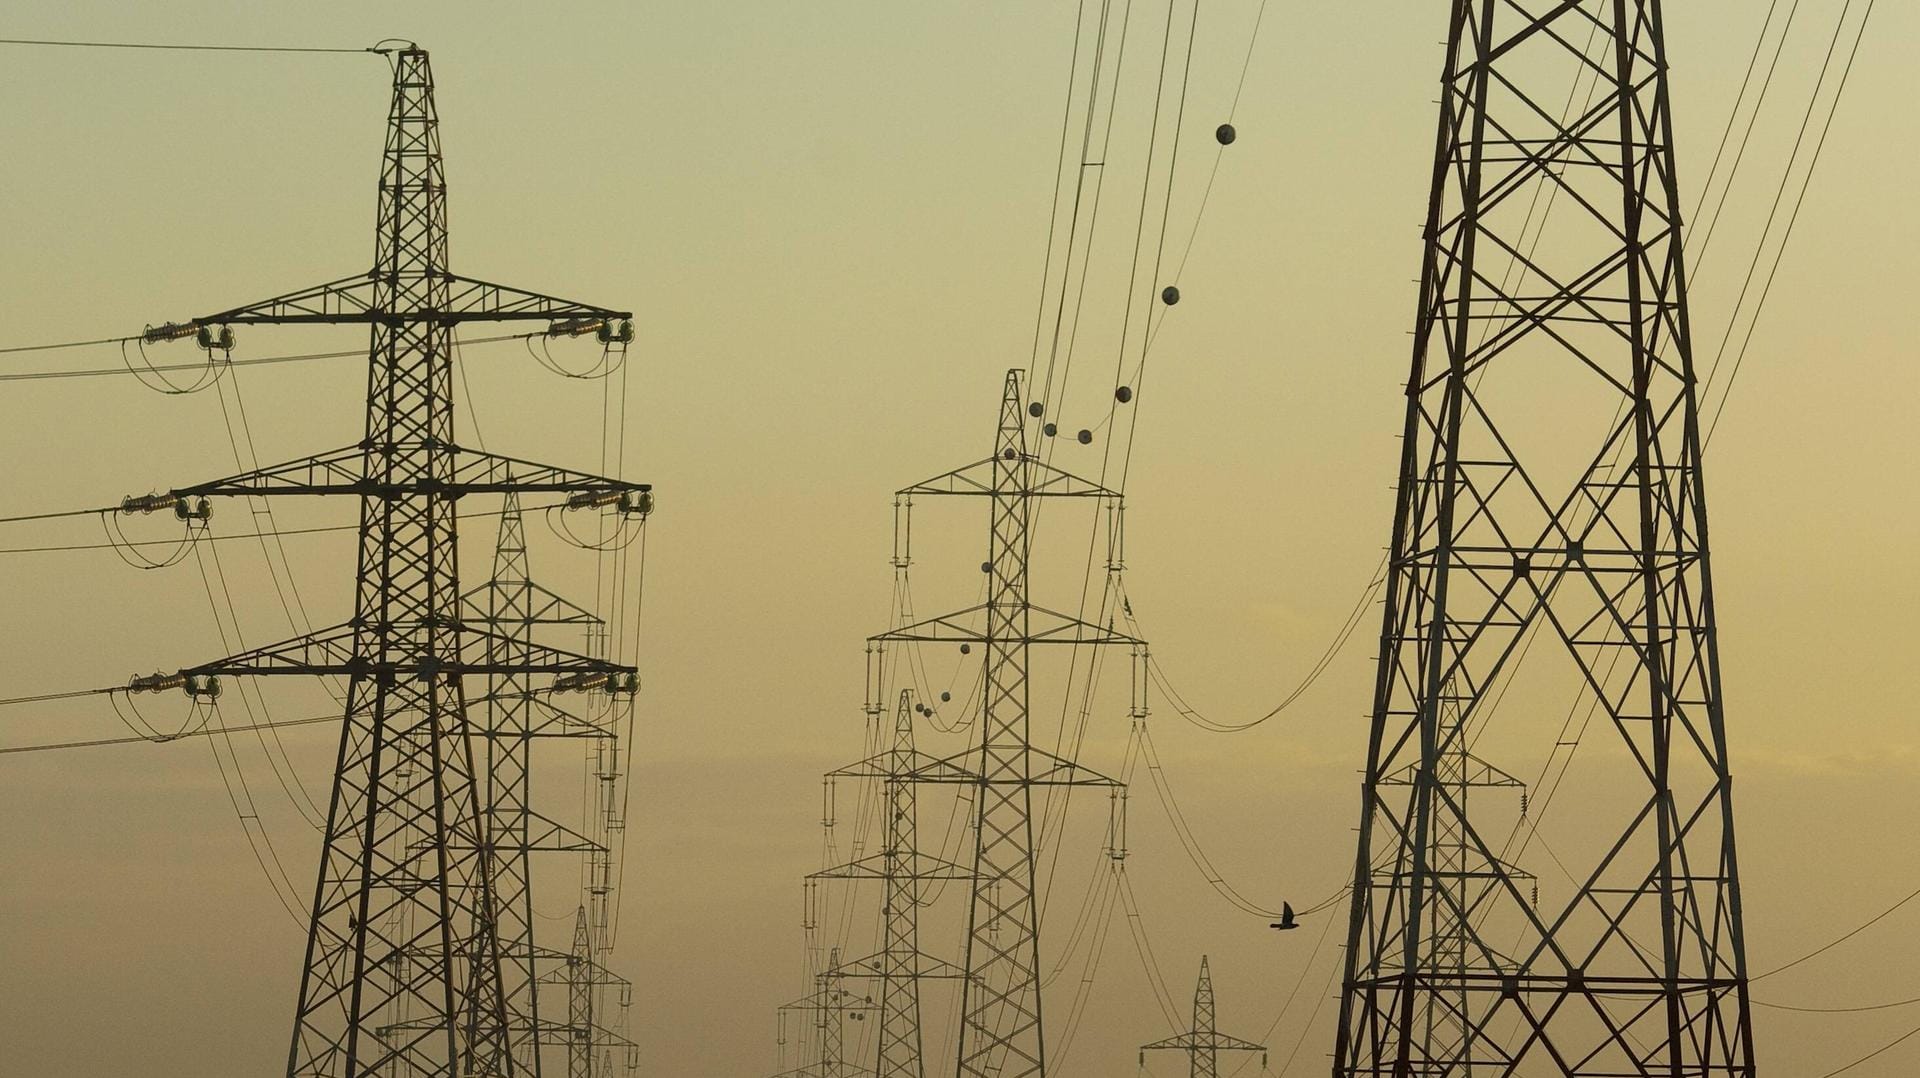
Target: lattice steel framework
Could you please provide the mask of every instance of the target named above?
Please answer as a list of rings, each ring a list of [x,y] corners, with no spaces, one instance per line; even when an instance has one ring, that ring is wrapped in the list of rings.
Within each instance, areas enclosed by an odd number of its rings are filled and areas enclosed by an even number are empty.
[[[1746,1078],[1754,1067],[1700,458],[1696,376],[1690,344],[1665,50],[1659,0],[1454,0],[1451,12],[1384,622],[1333,1073],[1340,1078],[1544,1074],[1584,1077]],[[1586,713],[1617,736],[1628,775],[1584,796],[1573,824],[1592,856],[1558,851],[1578,880],[1565,900],[1539,911],[1509,859],[1530,838],[1524,826],[1468,809],[1468,788],[1511,783],[1465,751],[1486,730],[1494,698],[1519,685],[1505,710],[1536,711],[1537,673],[1579,686],[1574,711],[1551,699],[1552,722]]]
[[[841,984],[843,977],[839,948],[832,948],[823,967],[813,975],[813,992],[778,1008],[783,1024],[787,1014],[803,1015],[813,1032],[810,1044],[816,1054],[812,1060],[778,1074],[773,1078],[849,1078],[852,1071],[845,1059],[844,1046],[845,1022],[849,1015],[862,1019],[872,1010],[871,1002],[865,997],[855,995]]]
[[[1116,788],[1119,783],[1031,745],[1029,725],[1029,650],[1036,644],[1139,645],[1135,638],[1031,603],[1029,589],[1030,522],[1037,498],[1068,497],[1120,500],[1118,493],[1045,463],[1028,450],[1028,407],[1023,401],[1018,369],[1005,374],[992,457],[898,491],[907,506],[917,497],[967,495],[990,499],[987,601],[980,606],[924,620],[873,638],[875,643],[922,642],[981,644],[985,653],[984,693],[978,749],[950,759],[926,763],[915,772],[916,781],[974,785],[974,850],[957,1069],[960,1078],[1021,1078],[1046,1074],[1041,998],[1032,796],[1035,786],[1076,785]]]
[[[1191,1027],[1188,1031],[1140,1046],[1142,1066],[1147,1051],[1174,1050],[1185,1052],[1190,1058],[1190,1078],[1218,1078],[1220,1052],[1261,1052],[1264,1065],[1266,1046],[1220,1033],[1216,1029],[1216,1003],[1207,957],[1203,955],[1201,961],[1193,1002]]]
[[[488,630],[487,659],[508,672],[491,675],[476,735],[484,739],[480,799],[492,832],[496,925],[511,1051],[524,1074],[541,1074],[542,1023],[537,988],[543,961],[574,965],[572,953],[543,949],[536,944],[533,910],[533,857],[537,851],[581,854],[594,866],[610,856],[604,841],[578,832],[534,808],[532,757],[535,742],[555,738],[598,742],[614,737],[614,713],[588,705],[579,715],[558,705],[556,693],[517,669],[532,659],[536,630],[574,630],[591,637],[602,619],[536,583],[530,575],[521,500],[516,492],[505,495],[491,579],[462,598],[467,622]],[[569,1018],[568,1034],[578,1023]]]
[[[631,984],[600,965],[595,956],[600,949],[590,924],[588,908],[584,905],[577,909],[570,949],[564,952],[540,951],[539,959],[556,961],[553,968],[539,976],[539,984],[565,990],[567,1018],[563,1021],[543,1020],[539,1027],[539,1044],[565,1048],[567,1078],[608,1078],[617,1072],[630,1077],[638,1071],[638,1047],[622,1031],[631,1002]],[[612,1002],[621,1009],[612,1026],[607,1022],[605,993],[611,988],[619,993]]]
[[[925,881],[972,879],[971,870],[918,850],[916,774],[943,764],[916,749],[913,728],[915,706],[911,690],[900,691],[890,746],[885,754],[830,773],[829,780],[846,777],[878,780],[884,783],[885,840],[880,854],[815,873],[815,879],[879,879],[883,888],[882,927],[884,940],[881,952],[838,966],[837,976],[868,979],[878,985],[879,1011],[875,1073],[879,1078],[925,1078],[921,1024],[920,982],[932,978],[957,978],[963,974],[956,965],[924,954],[919,945],[918,918]]]
[[[467,494],[640,495],[648,485],[588,475],[460,447],[455,440],[451,335],[463,323],[481,321],[607,322],[627,313],[460,277],[447,270],[445,183],[428,54],[410,45],[393,55],[393,94],[380,182],[375,261],[371,271],[193,320],[192,327],[319,323],[368,325],[371,332],[365,435],[345,448],[169,492],[173,496],[346,495],[359,501],[358,587],[351,621],[179,673],[191,690],[221,676],[346,675],[349,687],[287,1070],[295,1078],[341,1078],[401,1074],[460,1078],[517,1073],[500,941],[494,837],[464,684],[470,675],[594,678],[631,685],[632,668],[538,644],[504,641],[486,625],[462,616],[455,508]]]

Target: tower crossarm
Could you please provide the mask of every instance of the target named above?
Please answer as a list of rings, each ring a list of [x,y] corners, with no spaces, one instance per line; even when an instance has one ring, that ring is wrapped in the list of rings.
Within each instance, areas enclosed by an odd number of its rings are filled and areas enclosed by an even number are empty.
[[[604,619],[530,580],[509,583],[495,580],[477,587],[461,597],[464,616],[467,620],[501,629],[509,629],[535,625],[604,625]],[[488,604],[510,592],[513,602],[500,604],[505,610],[497,610]]]
[[[406,444],[380,445],[361,443],[169,491],[174,497],[276,495],[354,495],[391,501],[431,495],[455,499],[474,493],[643,494],[651,491],[651,484],[604,477],[451,445]],[[392,472],[383,466],[383,458],[411,454],[420,449],[437,450],[444,462],[435,474],[394,481],[374,478]]]
[[[1019,481],[1010,489],[1002,462],[992,457],[900,489],[896,494],[902,497],[951,495],[1045,497],[1101,497],[1119,499],[1121,494],[1093,481],[1085,479],[1029,455],[1019,459],[1025,466],[1017,469]]]
[[[1268,1051],[1267,1046],[1216,1032],[1210,1033],[1190,1031],[1139,1046],[1141,1051],[1162,1050],[1207,1051]]]
[[[878,854],[818,871],[809,875],[809,879],[882,879],[905,878],[917,880],[941,880],[972,879],[976,876],[972,869],[931,855],[916,852],[905,856],[893,856]],[[904,865],[896,865],[895,861],[905,861]]]
[[[977,785],[985,781],[977,765],[978,750],[971,750],[946,757],[938,757],[916,750],[910,754],[911,768],[898,774],[902,780],[921,784]],[[1036,748],[1027,748],[1026,753],[1032,773],[1023,782],[1036,786],[1099,786],[1113,788],[1125,787],[1126,783],[1095,772],[1076,762]],[[827,773],[828,778],[859,778],[886,779],[895,777],[890,754],[883,754]]]
[[[449,848],[458,849],[483,848],[497,852],[546,852],[585,853],[603,849],[602,844],[543,814],[527,809],[525,827],[516,826],[516,831],[524,831],[524,840],[504,841],[497,834],[483,847],[454,844]]]
[[[826,773],[827,778],[900,779],[912,781],[930,781],[963,782],[978,778],[974,773],[952,759],[943,759],[916,749],[901,753],[889,752],[880,754]],[[904,763],[906,768],[897,770],[897,765]]]
[[[546,1045],[565,1045],[583,1041],[589,1042],[595,1047],[616,1048],[624,1050],[638,1048],[635,1041],[597,1022],[585,1027],[569,1021],[542,1020],[538,1023],[537,1034],[540,1043]]]
[[[865,1012],[875,1010],[877,1006],[869,999],[854,996],[842,989],[826,987],[777,1007],[777,1011],[817,1011],[823,1009],[843,1010],[849,1012]],[[819,976],[824,980],[838,979],[841,975],[841,967],[836,967]]]
[[[959,979],[965,976],[964,970],[953,963],[930,956],[916,950],[905,956],[911,967],[904,975],[920,979]],[[842,964],[833,974],[838,978],[877,979],[898,975],[889,971],[888,963],[902,957],[882,952]]]
[[[984,625],[990,612],[986,603],[913,623],[869,638],[874,643],[919,642],[983,644],[1000,637],[990,637]],[[1111,627],[1103,627],[1066,614],[1035,605],[1027,607],[1028,620],[1024,642],[1033,644],[1134,645],[1143,641]]]
[[[1030,746],[1016,752],[995,752],[987,757],[989,767],[984,771],[977,764],[981,754],[975,750],[937,761],[931,766],[916,771],[912,777],[915,782],[980,785],[1073,786],[1102,787],[1112,789],[1126,788],[1126,782],[1100,774],[1074,761]]]
[[[502,674],[599,674],[629,677],[636,668],[539,644],[520,643],[520,655],[508,663],[493,657],[487,646],[494,634],[456,622],[439,624],[441,632],[459,634],[463,646],[457,659],[441,660],[426,655],[412,661],[384,662],[356,653],[356,628],[349,622],[179,671],[185,677],[297,675],[357,675],[391,680],[408,679],[425,681],[444,676]],[[423,621],[416,626],[394,625],[386,628],[406,630],[434,628]]]
[[[1461,776],[1449,778],[1452,784],[1459,787],[1516,789],[1526,787],[1525,783],[1499,767],[1468,755],[1464,761]],[[1391,773],[1382,775],[1378,781],[1382,784],[1412,786],[1421,780],[1424,769],[1420,762],[1414,761]]]
[[[475,737],[497,736],[507,738],[556,737],[584,738],[609,736],[612,732],[610,720],[603,717],[584,716],[555,705],[547,698],[557,691],[549,687],[509,692],[494,693],[468,698],[469,705],[483,709],[494,704],[510,703],[524,705],[527,709],[521,720],[525,728],[508,730],[485,727],[472,731]]]
[[[383,291],[384,276],[377,270],[312,286],[193,319],[191,324],[202,326],[225,325],[347,324],[434,321],[446,326],[471,321],[567,321],[579,319],[631,319],[630,313],[429,269],[425,274],[438,278],[443,287]],[[409,295],[434,295],[445,297],[431,309],[384,309],[381,296],[397,293]]]

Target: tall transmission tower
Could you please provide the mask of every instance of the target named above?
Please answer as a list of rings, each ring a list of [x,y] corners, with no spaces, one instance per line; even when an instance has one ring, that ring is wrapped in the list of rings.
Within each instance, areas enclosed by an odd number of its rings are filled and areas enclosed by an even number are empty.
[[[493,885],[510,1047],[522,1072],[540,1075],[539,964],[545,955],[535,942],[532,853],[541,852],[584,854],[595,867],[611,856],[604,836],[586,836],[534,808],[532,747],[538,739],[599,740],[614,737],[612,714],[589,711],[584,718],[555,705],[555,693],[519,670],[535,643],[535,629],[575,629],[592,638],[603,619],[534,582],[530,574],[522,508],[517,491],[505,495],[491,579],[463,597],[467,621],[488,631],[487,655],[503,672],[490,676],[483,714],[484,762],[480,795],[494,839]],[[565,684],[577,688],[620,688],[617,681],[573,675]],[[596,804],[602,799],[597,780],[590,789]],[[571,965],[572,954],[555,955]]]
[[[540,644],[514,642],[507,657],[495,633],[463,616],[458,568],[456,507],[467,495],[549,493],[583,504],[643,497],[650,487],[486,453],[456,444],[451,341],[460,325],[484,321],[546,321],[554,334],[593,329],[612,347],[632,338],[628,313],[459,276],[448,270],[445,183],[428,52],[411,45],[393,54],[393,93],[380,181],[374,263],[369,271],[155,330],[152,340],[240,325],[353,324],[371,327],[365,436],[344,448],[168,492],[172,497],[345,495],[359,500],[358,586],[351,621],[180,672],[167,680],[207,694],[226,676],[343,675],[350,681],[288,1063],[292,1078],[344,1078],[401,1072],[450,1078],[517,1073],[500,941],[494,838],[464,685],[467,676],[553,677],[632,690],[633,668]]]
[[[1216,1027],[1216,1002],[1207,957],[1202,955],[1192,1008],[1192,1023],[1188,1031],[1140,1046],[1141,1062],[1144,1067],[1145,1052],[1161,1050],[1182,1051],[1190,1057],[1190,1078],[1218,1078],[1220,1052],[1261,1052],[1264,1069],[1266,1046],[1219,1033]]]
[[[1337,1076],[1469,1076],[1547,1071],[1572,1077],[1750,1078],[1755,1070],[1701,468],[1696,374],[1691,347],[1660,0],[1452,2],[1451,12],[1358,851],[1333,1073]],[[1583,797],[1577,825],[1583,852],[1553,851],[1577,880],[1565,900],[1539,912],[1511,859],[1536,835],[1465,792],[1513,781],[1467,751],[1488,727],[1494,702],[1519,681],[1507,709],[1570,715],[1560,746],[1576,742],[1584,713],[1618,736],[1629,775]],[[1544,697],[1555,675],[1580,687],[1574,710]]]
[[[992,456],[898,491],[909,513],[914,497],[973,496],[989,499],[989,558],[981,567],[989,578],[984,604],[910,624],[873,638],[876,643],[983,645],[985,669],[977,748],[918,768],[915,781],[970,784],[974,789],[974,850],[956,1073],[962,1078],[1022,1078],[1046,1074],[1040,981],[1039,932],[1032,797],[1036,786],[1093,786],[1115,789],[1120,783],[1032,745],[1030,734],[1030,649],[1035,645],[1138,646],[1134,637],[1031,603],[1029,588],[1030,523],[1039,499],[1059,497],[1121,500],[1119,493],[1050,465],[1029,450],[1028,420],[1038,421],[1043,407],[1024,403],[1019,370],[1009,370],[1004,379]]]
[[[878,984],[879,1016],[875,1069],[876,1078],[925,1078],[921,1024],[920,982],[925,979],[962,977],[959,967],[924,954],[919,946],[918,917],[925,880],[971,879],[970,870],[918,850],[915,773],[939,762],[915,749],[913,727],[915,708],[911,690],[900,691],[888,753],[833,772],[830,777],[874,778],[884,783],[885,839],[880,854],[817,872],[815,878],[881,880],[884,891],[882,914],[884,940],[881,952],[838,966],[840,977],[868,979]]]

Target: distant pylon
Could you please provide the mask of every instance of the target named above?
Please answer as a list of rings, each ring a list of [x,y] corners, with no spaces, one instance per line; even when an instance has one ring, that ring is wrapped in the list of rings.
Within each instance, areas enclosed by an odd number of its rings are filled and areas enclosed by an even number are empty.
[[[467,620],[488,631],[488,657],[501,671],[490,676],[479,733],[485,746],[480,795],[494,834],[493,888],[510,1046],[520,1069],[536,1077],[541,1071],[537,983],[541,953],[534,936],[532,853],[545,851],[585,854],[592,862],[608,856],[606,846],[536,810],[531,785],[533,744],[538,740],[610,737],[611,717],[602,713],[598,725],[556,706],[555,696],[519,670],[536,644],[535,629],[572,629],[590,633],[602,619],[534,582],[530,575],[521,502],[517,492],[505,494],[491,579],[462,598]]]
[[[879,1078],[925,1078],[921,1024],[920,981],[930,978],[959,978],[963,973],[956,965],[923,954],[918,941],[918,914],[925,880],[972,878],[971,870],[920,852],[917,845],[915,774],[936,761],[915,749],[913,729],[915,707],[911,690],[900,691],[890,750],[882,756],[833,772],[831,776],[878,779],[884,783],[887,830],[881,854],[816,873],[814,878],[879,879],[883,884],[883,949],[878,953],[837,967],[839,977],[870,979],[879,985],[879,1016],[875,1074]]]
[[[1469,1078],[1546,1071],[1566,1078],[1750,1078],[1755,1073],[1661,1],[1453,0],[1442,89],[1333,1073],[1337,1078]],[[1538,910],[1532,881],[1512,864],[1545,808],[1543,800],[1517,820],[1504,800],[1467,795],[1484,787],[1518,786],[1468,748],[1495,745],[1507,725],[1553,744],[1549,765],[1564,766],[1585,725],[1617,738],[1625,773],[1579,793],[1578,828],[1552,854],[1576,880],[1564,898]],[[1494,741],[1483,739],[1498,700],[1507,717]]]
[[[616,1069],[615,1054],[621,1056],[620,1072],[630,1076],[638,1067],[638,1048],[623,1032],[626,1009],[631,1005],[631,986],[625,979],[615,975],[598,962],[586,905],[580,906],[576,913],[571,946],[566,952],[541,952],[542,961],[555,960],[554,968],[540,976],[539,984],[566,990],[565,1021],[543,1020],[539,1030],[539,1044],[563,1046],[566,1050],[568,1078],[611,1078]],[[604,993],[609,987],[618,991],[614,1004],[622,1010],[614,1025],[606,1022]]]
[[[810,1045],[815,1054],[813,1059],[781,1073],[773,1078],[852,1078],[845,1060],[844,1045],[845,1023],[849,1016],[863,1021],[872,1008],[871,999],[853,994],[841,985],[840,954],[838,948],[831,948],[824,968],[814,974],[812,992],[779,1008],[782,1019],[788,1014],[801,1015],[813,1031]]]
[[[335,495],[359,500],[358,587],[348,622],[175,674],[194,693],[225,676],[344,675],[350,680],[286,1072],[293,1078],[346,1078],[398,1074],[450,1078],[517,1074],[497,930],[501,911],[493,892],[496,854],[465,679],[508,673],[632,688],[633,668],[543,645],[518,646],[511,662],[501,662],[492,632],[463,615],[457,553],[460,500],[473,495],[543,492],[587,499],[640,499],[648,485],[593,476],[470,449],[457,444],[453,395],[452,335],[462,324],[493,321],[545,321],[551,333],[593,325],[621,348],[631,336],[628,314],[456,275],[448,268],[445,183],[428,53],[412,44],[393,53],[393,91],[382,169],[374,262],[369,271],[189,321],[212,339],[216,327],[268,324],[351,324],[371,327],[365,432],[344,448],[168,492],[173,497]]]
[[[1141,1046],[1140,1057],[1143,1067],[1146,1051],[1175,1050],[1185,1052],[1190,1058],[1190,1078],[1219,1078],[1219,1053],[1224,1052],[1261,1052],[1264,1069],[1266,1046],[1219,1033],[1216,1027],[1215,997],[1207,958],[1203,954],[1193,1001],[1192,1024],[1188,1031]]]
[[[977,749],[918,768],[915,781],[959,783],[974,787],[974,847],[957,1066],[958,1078],[1025,1078],[1045,1075],[1032,795],[1036,786],[1068,785],[1116,787],[1121,784],[1032,745],[1029,726],[1029,652],[1033,645],[1139,646],[1135,638],[1031,603],[1029,589],[1030,521],[1036,499],[1067,496],[1121,502],[1119,493],[1050,465],[1028,450],[1028,421],[1039,421],[1041,406],[1024,403],[1019,370],[1010,370],[1004,379],[992,456],[897,492],[908,513],[915,497],[966,495],[990,499],[987,600],[981,605],[910,624],[873,638],[875,643],[933,643],[984,646],[984,696]]]
[[[583,906],[577,913],[572,947],[568,964],[569,1014],[569,1078],[593,1078],[594,987],[590,973],[593,956],[586,911]]]

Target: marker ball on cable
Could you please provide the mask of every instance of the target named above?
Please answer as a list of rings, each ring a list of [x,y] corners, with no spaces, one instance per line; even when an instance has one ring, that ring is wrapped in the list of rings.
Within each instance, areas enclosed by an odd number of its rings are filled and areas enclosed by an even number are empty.
[[[959,649],[962,655],[970,653],[970,644],[962,643]]]
[[[1165,305],[1170,306],[1177,304],[1180,299],[1180,291],[1176,286],[1168,285],[1161,291],[1161,299]]]
[[[1222,123],[1216,130],[1215,134],[1216,140],[1221,146],[1231,145],[1237,137],[1237,131],[1231,123]]]
[[[940,699],[943,703],[951,701],[951,694],[947,691],[942,691],[940,694]]]
[[[983,574],[991,573],[992,567],[990,562],[982,562],[980,567]]]
[[[1129,386],[1123,385],[1117,388],[1115,392],[1116,400],[1122,404],[1127,403],[1132,399],[1133,393]]]
[[[1028,412],[1030,416],[1037,418],[1043,415],[1044,411],[1044,407],[1042,403],[1038,402],[1031,402],[1028,407]]]
[[[1092,432],[1087,429],[1081,429],[1077,435],[1077,439],[1081,445],[1090,444],[1092,440]]]
[[[1011,447],[1007,447],[1002,454],[1003,458],[1010,461],[1016,459],[1017,455],[1016,450]]]
[[[1043,427],[1043,432],[1046,437],[1054,437],[1058,431],[1057,425],[1053,422],[1047,422]]]

